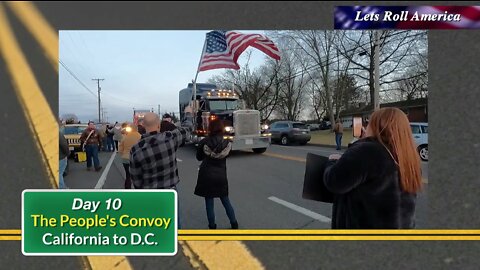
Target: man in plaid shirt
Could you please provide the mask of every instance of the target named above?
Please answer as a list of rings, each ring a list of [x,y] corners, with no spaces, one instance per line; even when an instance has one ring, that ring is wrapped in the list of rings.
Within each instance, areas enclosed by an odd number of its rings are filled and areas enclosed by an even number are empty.
[[[179,181],[176,157],[176,152],[185,137],[186,133],[185,129],[180,128],[170,131],[159,133],[160,127],[160,119],[158,115],[154,113],[146,113],[144,119],[144,125],[146,132],[138,143],[131,148],[130,155],[130,172],[132,181],[136,189],[175,189]]]

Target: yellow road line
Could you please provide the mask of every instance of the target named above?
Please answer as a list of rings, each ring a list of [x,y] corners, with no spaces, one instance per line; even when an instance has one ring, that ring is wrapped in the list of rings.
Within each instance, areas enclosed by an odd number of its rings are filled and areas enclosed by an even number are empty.
[[[376,240],[388,241],[392,240],[433,241],[476,241],[480,240],[480,235],[423,235],[419,232],[415,235],[327,235],[201,235],[179,236],[178,239],[185,255],[190,258],[192,266],[200,264],[210,269],[222,269],[221,262],[226,261],[232,262],[232,265],[241,265],[240,269],[261,269],[261,263],[254,257],[250,253],[246,247],[241,241],[351,241]],[[90,256],[84,265],[88,265],[93,269],[132,269],[129,263],[125,256]],[[20,241],[22,236],[12,235],[0,236],[0,241]],[[239,256],[230,256],[234,254]]]
[[[0,52],[4,58],[13,81],[16,92],[22,106],[39,151],[49,176],[52,187],[58,187],[58,126],[50,107],[45,98],[37,82],[29,65],[21,51],[8,23],[3,6],[0,6]],[[55,64],[58,60],[58,38],[38,12],[35,12],[33,5],[29,3],[19,3],[15,4],[11,3],[11,6],[20,18],[34,34],[46,51],[51,62],[53,56]],[[104,256],[92,256],[88,258],[88,264],[93,269],[132,269],[126,257],[122,256],[112,256],[108,257]],[[34,16],[28,20],[24,16]],[[54,44],[52,44],[52,37],[56,38]],[[47,38],[40,38],[44,34]],[[17,236],[16,241],[22,238]],[[33,31],[34,28],[38,28],[38,30]]]
[[[122,270],[133,269],[129,262],[125,256],[89,256],[88,259],[88,263],[92,270],[93,269],[109,269]]]
[[[21,230],[15,229],[2,229],[4,230],[0,230],[0,234],[8,234],[17,235],[21,235]]]
[[[57,32],[53,29],[31,2],[11,1],[13,2],[7,2],[9,6],[16,15],[25,26],[31,33],[40,45],[44,51],[45,55],[52,65],[54,69],[58,72],[58,57],[59,53],[58,36]]]
[[[58,126],[54,116],[43,94],[25,57],[21,51],[18,43],[12,32],[3,7],[0,4],[0,55],[3,55],[7,68],[11,76],[13,85],[16,91],[17,97],[22,107],[30,129],[35,139],[35,142],[52,185],[54,187],[58,186]]]
[[[442,235],[428,236],[430,235],[407,236],[350,236],[352,235],[338,236],[331,235],[321,236],[254,236],[245,235],[241,236],[189,236],[179,237],[179,240],[188,241],[189,245],[197,241],[201,243],[204,241],[222,241],[219,243],[228,243],[231,241],[301,241],[393,241],[436,241],[476,241],[480,240],[480,236],[471,236],[447,235],[449,236]],[[212,243],[213,246],[216,243]],[[229,249],[228,252],[232,252]]]
[[[284,235],[299,234],[343,234],[347,235],[358,234],[383,234],[387,235],[392,234],[420,234],[418,235],[427,234],[457,234],[461,235],[466,234],[480,234],[480,230],[457,230],[453,229],[443,230],[426,230],[420,229],[410,230],[406,229],[394,230],[333,230],[329,229],[311,230],[292,230],[288,229],[286,230],[179,230],[179,236],[194,235],[222,235],[229,234],[233,235],[238,234],[250,234],[254,235],[273,234],[279,235],[284,234]]]
[[[263,155],[276,158],[287,160],[296,161],[306,163],[306,159],[305,158],[301,158],[290,156],[278,154],[272,153],[263,153]],[[428,179],[422,177],[422,181],[424,184],[428,184]]]
[[[0,241],[17,241],[21,240],[21,236],[0,236]]]
[[[188,257],[192,253],[187,250],[192,250],[198,257],[190,259],[206,266],[207,269],[215,270],[218,269],[226,269],[225,265],[228,265],[228,269],[264,269],[261,263],[250,253],[245,245],[238,241],[189,241],[182,244],[184,252]],[[212,238],[207,240],[213,240]]]
[[[248,229],[232,230],[228,229],[222,230],[210,230],[188,229],[182,229],[178,231],[178,236],[203,235],[240,235],[244,234],[255,235],[289,235],[296,234],[300,235],[323,234],[337,234],[352,235],[363,234],[367,235],[378,234],[383,234],[388,235],[392,234],[419,235],[430,235],[435,234],[439,235],[446,234],[458,235],[479,234],[480,236],[480,229],[474,229],[470,230],[466,229],[437,229],[433,230],[427,229],[417,229],[413,230],[409,229],[389,230],[342,230],[320,229],[313,230],[293,229]],[[0,230],[0,235],[10,234],[15,235],[21,235],[21,230],[15,229],[8,229],[4,230]]]

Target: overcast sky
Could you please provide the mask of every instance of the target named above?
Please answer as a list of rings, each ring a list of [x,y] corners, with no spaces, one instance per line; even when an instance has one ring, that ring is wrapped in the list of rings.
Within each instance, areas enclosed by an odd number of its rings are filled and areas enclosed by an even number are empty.
[[[102,105],[110,122],[132,121],[133,108],[158,110],[159,104],[162,112],[178,112],[178,93],[194,78],[206,35],[207,31],[60,31],[59,37],[60,43],[60,60],[74,75],[70,74],[63,65],[59,66],[59,106],[60,117],[67,113],[76,114],[81,122],[98,119],[97,84],[92,78],[105,78],[100,82]],[[250,65],[254,68],[265,62],[265,54],[253,48]],[[222,73],[226,69],[218,69],[199,73],[197,82],[205,82],[211,77]],[[264,34],[264,31],[240,31],[244,33],[257,33]],[[241,66],[246,62],[242,56],[238,61]],[[76,80],[75,75],[86,87]]]

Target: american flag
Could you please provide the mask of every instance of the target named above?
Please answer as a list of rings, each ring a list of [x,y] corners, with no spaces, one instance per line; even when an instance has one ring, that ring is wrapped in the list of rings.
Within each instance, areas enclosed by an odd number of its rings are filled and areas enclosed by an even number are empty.
[[[367,20],[363,21],[355,21],[356,16],[358,11],[361,11],[362,16],[366,14],[379,14],[382,16],[385,11],[388,10],[392,11],[394,14],[399,13],[403,10],[406,10],[407,6],[394,6],[390,7],[374,6],[338,6],[335,8],[334,25],[334,29],[351,29],[355,30],[364,29],[386,29],[395,28],[396,22],[383,22],[382,20],[376,21],[371,21]]]
[[[233,31],[225,31],[215,30],[206,34],[206,42],[204,50],[202,54],[198,71],[203,71],[221,68],[240,69],[239,65],[237,64],[237,60],[244,50],[251,46],[263,52],[269,56],[277,60],[280,60],[280,54],[278,49],[272,41],[263,35],[257,34],[244,34]]]
[[[334,25],[335,29],[423,29],[471,29],[480,28],[480,6],[337,6],[335,10]],[[422,14],[446,14],[461,14],[461,21],[445,21],[441,20],[431,21],[416,21],[411,19],[417,11],[420,18]],[[403,11],[408,11],[407,21],[383,21],[385,11],[390,11],[394,14],[399,14]],[[379,14],[379,21],[355,21],[358,11],[361,11],[361,16],[368,14]]]
[[[399,23],[397,29],[476,29],[480,28],[480,6],[415,6],[409,8],[409,12],[408,21]],[[411,18],[416,11],[421,16],[420,14],[445,14],[446,11],[449,14],[460,14],[461,18],[460,21],[436,21],[424,22],[410,21]]]

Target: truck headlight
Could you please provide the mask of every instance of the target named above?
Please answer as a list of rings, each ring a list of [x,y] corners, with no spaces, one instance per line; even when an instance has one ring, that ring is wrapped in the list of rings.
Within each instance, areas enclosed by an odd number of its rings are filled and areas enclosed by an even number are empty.
[[[266,130],[269,129],[269,126],[265,124],[266,125],[262,125],[261,128],[262,130]]]
[[[234,128],[229,126],[227,126],[226,128],[225,126],[225,131],[231,133],[235,132],[234,131]]]

